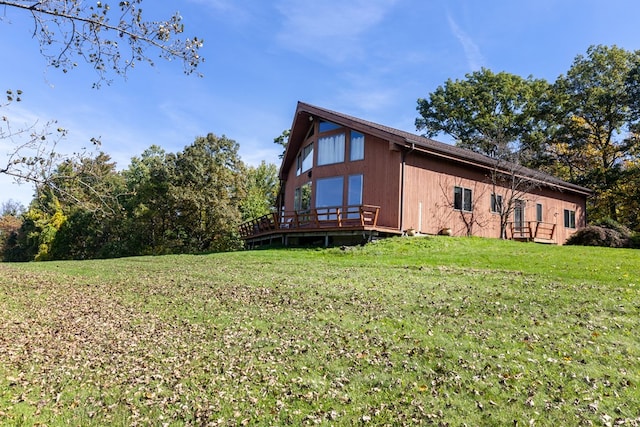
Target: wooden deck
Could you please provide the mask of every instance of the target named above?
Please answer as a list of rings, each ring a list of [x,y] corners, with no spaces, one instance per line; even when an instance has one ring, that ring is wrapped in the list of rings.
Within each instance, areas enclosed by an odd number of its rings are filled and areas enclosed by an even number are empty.
[[[508,223],[508,229],[510,233],[509,238],[513,240],[524,241],[532,241],[538,243],[555,244],[554,236],[556,227],[556,224],[533,221],[527,221],[519,224],[512,222]]]
[[[368,205],[349,206],[320,208],[303,211],[285,211],[281,213],[273,213],[245,222],[239,226],[240,235],[250,248],[257,244],[279,242],[286,245],[293,239],[322,239],[325,246],[329,245],[330,240],[337,238],[345,240],[354,240],[370,238],[378,233],[389,234],[401,234],[400,231],[386,227],[381,227],[377,225],[380,207]]]

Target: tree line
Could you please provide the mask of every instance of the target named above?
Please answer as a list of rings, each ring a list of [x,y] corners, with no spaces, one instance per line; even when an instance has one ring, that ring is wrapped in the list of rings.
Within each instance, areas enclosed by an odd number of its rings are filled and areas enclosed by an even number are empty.
[[[238,157],[238,144],[229,138],[210,135],[198,138],[180,153],[167,153],[160,147],[152,146],[120,172],[106,153],[68,157],[48,156],[20,157],[0,172],[11,173],[21,166],[22,175],[36,184],[36,196],[26,211],[19,216],[14,208],[0,211],[0,250],[4,259],[10,261],[101,258],[148,254],[197,253],[241,248],[236,226],[242,221],[260,216],[273,210],[279,186],[276,165],[264,163],[257,167],[247,167]],[[541,170],[567,181],[593,189],[593,196],[588,199],[588,220],[592,223],[616,224],[640,233],[640,52],[600,45],[590,47],[584,55],[578,55],[569,70],[553,82],[483,69],[466,75],[464,79],[448,80],[425,98],[418,98],[416,128],[431,138],[443,133],[452,136],[458,145],[494,158],[498,164],[505,162]],[[273,141],[286,148],[288,135],[286,131]],[[32,141],[38,145],[47,138],[39,136]]]
[[[629,51],[613,46],[596,45],[589,48],[585,55],[578,55],[568,71],[552,82],[532,77],[525,78],[505,72],[494,73],[486,68],[466,75],[465,79],[447,81],[428,96],[418,100],[419,117],[416,121],[416,127],[430,137],[443,133],[452,136],[458,145],[492,157],[498,162],[503,161],[544,171],[564,180],[590,188],[594,195],[588,199],[588,220],[592,223],[618,223],[631,230],[640,231],[640,51]]]
[[[6,206],[0,221],[0,235],[3,239],[2,256],[5,261],[107,258],[150,254],[195,253],[233,250],[242,247],[236,228],[241,221],[268,213],[275,202],[278,185],[276,165],[264,163],[256,167],[245,165],[238,156],[238,143],[228,138],[211,134],[198,138],[181,152],[169,153],[157,146],[151,146],[139,156],[133,158],[126,169],[119,172],[109,155],[101,152],[96,155],[75,160],[67,159],[58,166],[45,185],[37,185],[35,196],[28,209],[20,215],[14,205]],[[20,217],[19,225],[10,219]]]

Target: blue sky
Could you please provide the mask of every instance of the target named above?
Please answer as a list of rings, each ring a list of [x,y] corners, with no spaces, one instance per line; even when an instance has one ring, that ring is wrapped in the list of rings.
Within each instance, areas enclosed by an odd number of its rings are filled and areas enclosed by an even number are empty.
[[[300,0],[145,0],[143,9],[148,19],[167,17],[178,10],[183,17],[187,35],[204,38],[202,78],[182,75],[182,64],[158,60],[154,68],[141,63],[123,80],[116,77],[112,85],[92,90],[95,74],[87,65],[65,74],[47,67],[31,34],[34,28],[22,11],[0,8],[0,89],[23,89],[23,102],[0,108],[0,116],[8,116],[14,128],[53,120],[70,132],[57,150],[69,154],[89,145],[89,138],[100,137],[103,149],[123,168],[153,143],[175,153],[210,132],[236,140],[240,145],[240,155],[246,163],[256,165],[262,160],[278,164],[279,148],[271,141],[291,125],[295,106],[299,100],[415,133],[416,103],[450,78],[457,79],[482,67],[552,81],[568,70],[576,55],[583,54],[593,44],[616,45],[628,50],[640,49],[640,3],[635,0],[538,0],[524,1],[502,0],[326,0],[315,2]],[[12,199],[27,205],[32,197],[32,186],[12,184],[8,177],[0,176],[0,202]],[[0,141],[0,160],[5,161],[9,141]]]

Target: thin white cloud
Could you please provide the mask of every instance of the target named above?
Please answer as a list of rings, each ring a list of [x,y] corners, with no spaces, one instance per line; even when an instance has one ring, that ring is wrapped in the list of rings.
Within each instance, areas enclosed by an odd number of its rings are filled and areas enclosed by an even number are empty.
[[[481,52],[479,47],[475,42],[472,37],[467,34],[455,21],[448,13],[447,18],[452,33],[461,44],[463,48],[467,62],[471,70],[474,71],[479,70],[485,62],[485,60]]]
[[[352,1],[336,0],[323,1],[321,5],[313,2],[303,2],[296,0],[282,0],[275,6],[283,18],[282,27],[276,38],[286,48],[299,52],[307,52],[321,55],[325,59],[340,62],[360,53],[360,39],[362,35],[381,22],[397,0],[356,0]]]
[[[239,10],[238,9],[234,1],[228,0],[189,0],[190,2],[203,5],[204,6],[212,9],[219,12],[227,12]]]
[[[382,81],[369,81],[361,84],[354,83],[345,85],[345,87],[337,90],[337,101],[347,109],[347,111],[351,111],[355,108],[359,112],[378,112],[387,110],[393,105],[397,95],[397,91]]]
[[[228,23],[244,25],[250,20],[251,8],[247,8],[245,3],[237,2],[233,0],[187,0],[191,3],[201,5],[210,10],[215,17],[224,19]]]

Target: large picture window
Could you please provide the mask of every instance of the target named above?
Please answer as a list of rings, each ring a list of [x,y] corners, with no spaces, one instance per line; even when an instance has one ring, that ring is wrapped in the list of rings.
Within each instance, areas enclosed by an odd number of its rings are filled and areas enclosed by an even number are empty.
[[[343,205],[343,189],[344,177],[340,176],[338,177],[333,177],[318,179],[316,182],[316,208],[333,207],[338,207]]]
[[[344,162],[345,150],[345,134],[343,133],[322,137],[318,138],[318,165],[323,165]]]
[[[341,207],[343,202],[343,187],[344,179],[341,175],[340,177],[334,177],[318,179],[316,182],[316,207],[319,220],[337,220],[337,214],[334,208]]]
[[[470,212],[472,211],[472,191],[473,190],[456,186],[454,188],[454,210],[460,210]]]
[[[364,134],[352,130],[350,134],[350,161],[364,160]]]

